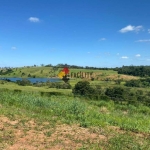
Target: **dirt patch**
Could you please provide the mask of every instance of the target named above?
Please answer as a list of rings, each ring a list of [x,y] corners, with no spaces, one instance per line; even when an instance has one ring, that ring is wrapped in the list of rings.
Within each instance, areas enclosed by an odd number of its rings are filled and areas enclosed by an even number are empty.
[[[18,120],[14,120],[14,121],[8,119],[7,117],[1,116],[0,118],[0,122],[8,123],[8,124],[12,125],[16,125],[18,122]]]
[[[20,149],[35,150],[51,149],[52,150],[59,150],[63,149],[68,150],[74,150],[81,147],[86,145],[87,146],[91,144],[98,143],[101,141],[106,140],[105,136],[98,133],[91,133],[89,129],[80,127],[79,125],[69,125],[65,124],[57,125],[53,127],[47,122],[43,123],[40,125],[33,120],[32,120],[25,122],[22,126],[21,121],[16,120],[12,121],[7,118],[8,117],[0,116],[0,126],[1,136],[3,140],[1,146],[0,144],[0,149],[7,150],[16,150]],[[4,139],[4,133],[5,133],[10,130],[13,135],[13,136],[10,143],[8,142],[8,138]]]

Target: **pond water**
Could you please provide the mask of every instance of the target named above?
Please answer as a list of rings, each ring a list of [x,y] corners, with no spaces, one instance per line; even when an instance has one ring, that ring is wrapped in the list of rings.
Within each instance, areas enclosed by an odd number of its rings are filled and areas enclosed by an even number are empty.
[[[62,80],[58,78],[17,78],[9,77],[7,78],[0,78],[0,80],[4,80],[7,79],[11,81],[16,82],[17,80],[21,80],[22,82],[22,79],[26,79],[30,81],[31,83],[42,82],[48,82],[46,81],[54,82],[58,82]]]

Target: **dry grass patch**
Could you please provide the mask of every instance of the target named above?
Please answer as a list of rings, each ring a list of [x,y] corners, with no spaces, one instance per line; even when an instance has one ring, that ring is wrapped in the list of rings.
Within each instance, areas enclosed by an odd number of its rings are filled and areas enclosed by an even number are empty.
[[[127,75],[118,75],[112,74],[114,75],[109,75],[106,77],[112,80],[120,79],[127,80],[138,79],[138,77]]]

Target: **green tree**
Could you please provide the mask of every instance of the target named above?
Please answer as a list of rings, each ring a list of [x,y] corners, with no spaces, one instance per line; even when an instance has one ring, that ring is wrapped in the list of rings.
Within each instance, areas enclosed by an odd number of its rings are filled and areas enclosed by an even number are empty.
[[[122,100],[120,101],[124,100],[125,89],[121,87],[115,87],[111,88],[107,88],[105,92],[105,94],[111,98],[112,99],[116,101],[117,99],[117,101],[120,100],[118,101]]]
[[[89,96],[94,93],[95,93],[95,92],[94,88],[91,87],[89,82],[87,81],[79,81],[75,86],[72,92],[73,92],[74,95]]]

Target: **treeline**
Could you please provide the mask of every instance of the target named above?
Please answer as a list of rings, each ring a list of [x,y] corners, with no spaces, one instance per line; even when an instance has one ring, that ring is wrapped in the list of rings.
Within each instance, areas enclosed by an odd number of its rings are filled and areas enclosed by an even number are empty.
[[[54,66],[51,64],[47,64],[49,65],[45,65],[45,67],[51,67],[62,68],[66,67],[74,69],[87,69],[100,70],[112,70],[113,68],[102,67],[98,67],[86,66],[85,67],[76,65],[62,64],[58,64]]]
[[[118,71],[118,74],[123,74],[136,76],[145,77],[150,76],[150,66],[123,66],[119,68],[116,68],[113,70]]]

